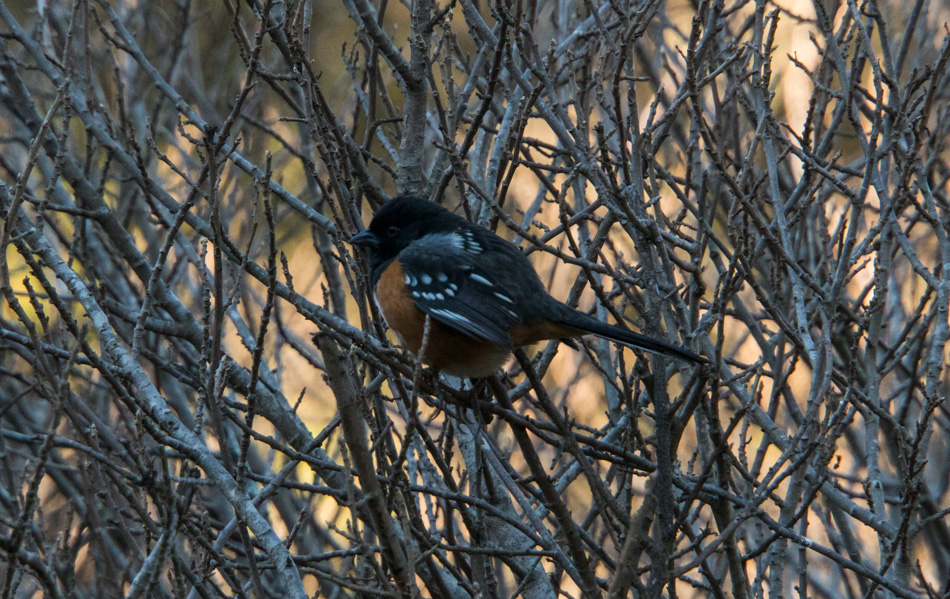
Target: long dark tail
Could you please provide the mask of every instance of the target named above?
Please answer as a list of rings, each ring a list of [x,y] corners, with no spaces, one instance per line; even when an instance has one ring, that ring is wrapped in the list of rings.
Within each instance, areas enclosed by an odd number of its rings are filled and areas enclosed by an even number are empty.
[[[667,343],[641,334],[604,323],[588,315],[565,306],[566,310],[554,316],[557,322],[606,339],[643,350],[676,358],[694,364],[701,364],[706,363],[706,359],[685,348]]]

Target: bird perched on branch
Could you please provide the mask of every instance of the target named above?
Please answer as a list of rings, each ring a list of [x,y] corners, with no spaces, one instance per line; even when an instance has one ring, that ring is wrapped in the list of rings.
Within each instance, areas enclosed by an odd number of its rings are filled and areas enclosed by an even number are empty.
[[[503,365],[513,350],[541,341],[592,334],[619,343],[696,364],[706,361],[687,349],[602,322],[550,297],[529,261],[515,245],[433,203],[415,196],[405,195],[394,198],[382,206],[366,229],[350,239],[350,244],[367,248],[375,299],[386,321],[403,345],[429,365],[459,377],[484,378]],[[426,316],[430,316],[429,337],[423,349]]]

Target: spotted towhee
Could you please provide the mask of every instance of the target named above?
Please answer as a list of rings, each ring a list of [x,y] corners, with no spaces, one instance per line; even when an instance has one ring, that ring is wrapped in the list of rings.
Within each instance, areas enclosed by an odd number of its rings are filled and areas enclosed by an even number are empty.
[[[684,348],[603,323],[550,297],[529,261],[515,245],[423,198],[406,195],[389,200],[375,215],[368,228],[351,238],[349,243],[367,248],[375,299],[385,319],[403,345],[418,356],[423,342],[426,316],[431,316],[428,342],[422,353],[424,362],[455,376],[486,377],[504,363],[512,350],[541,341],[592,334],[619,343],[695,363],[705,362],[701,357]]]

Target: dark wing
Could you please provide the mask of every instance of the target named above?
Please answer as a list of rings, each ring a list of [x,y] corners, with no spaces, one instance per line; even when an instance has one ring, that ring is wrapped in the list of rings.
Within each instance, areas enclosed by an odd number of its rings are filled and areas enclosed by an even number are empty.
[[[463,229],[455,232],[427,234],[403,249],[397,257],[402,267],[407,290],[417,306],[432,318],[473,338],[486,340],[506,348],[513,348],[509,330],[522,321],[514,301],[493,280],[493,274],[480,268],[478,258],[486,248],[468,231]]]

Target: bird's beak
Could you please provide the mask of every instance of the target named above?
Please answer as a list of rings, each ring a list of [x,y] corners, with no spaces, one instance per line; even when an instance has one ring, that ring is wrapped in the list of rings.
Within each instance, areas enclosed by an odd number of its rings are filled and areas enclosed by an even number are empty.
[[[349,239],[349,244],[356,246],[372,247],[373,248],[377,247],[379,243],[378,237],[369,229],[365,229]]]

